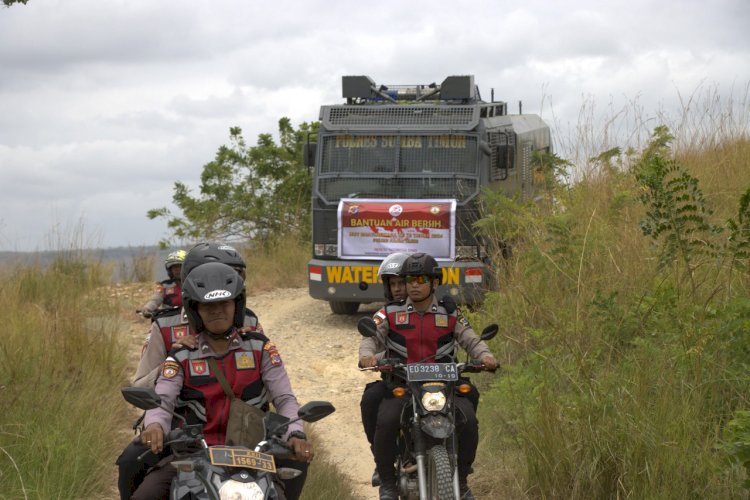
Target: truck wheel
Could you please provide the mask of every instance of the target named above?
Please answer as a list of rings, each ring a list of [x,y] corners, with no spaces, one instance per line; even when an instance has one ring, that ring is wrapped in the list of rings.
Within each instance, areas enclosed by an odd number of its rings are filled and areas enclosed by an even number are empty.
[[[351,315],[356,313],[359,307],[359,302],[330,301],[329,304],[331,309],[334,314]]]

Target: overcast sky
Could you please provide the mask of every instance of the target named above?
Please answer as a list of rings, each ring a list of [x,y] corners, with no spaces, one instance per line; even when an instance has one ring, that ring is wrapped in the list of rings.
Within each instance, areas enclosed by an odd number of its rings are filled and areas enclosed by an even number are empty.
[[[553,133],[561,137],[576,121],[584,101],[615,107],[636,101],[648,114],[657,108],[679,107],[679,95],[688,96],[707,87],[725,97],[735,95],[750,83],[750,0],[662,0],[474,1],[436,0],[426,2],[305,0],[268,2],[244,0],[29,0],[28,4],[0,9],[0,250],[53,250],[76,233],[85,246],[103,247],[154,244],[167,235],[166,221],[146,218],[148,209],[171,205],[173,183],[178,180],[197,187],[202,167],[227,140],[229,126],[240,126],[251,143],[259,133],[275,131],[279,117],[289,116],[294,124],[317,119],[320,103],[341,103],[340,76],[346,74],[367,74],[380,84],[438,83],[450,74],[473,74],[485,100],[493,87],[497,99],[508,101],[512,113],[523,100],[525,113],[538,113],[553,124]]]

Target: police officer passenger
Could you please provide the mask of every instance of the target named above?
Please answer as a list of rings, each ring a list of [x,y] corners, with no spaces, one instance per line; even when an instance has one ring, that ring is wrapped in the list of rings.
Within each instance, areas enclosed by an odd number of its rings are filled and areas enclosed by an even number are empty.
[[[177,250],[168,254],[165,260],[164,265],[169,278],[158,283],[153,295],[140,311],[143,316],[149,318],[155,314],[161,309],[172,309],[181,307],[181,267],[185,259],[187,252],[184,250]]]
[[[281,358],[274,344],[260,333],[241,334],[239,329],[243,324],[245,309],[245,295],[244,282],[237,272],[225,264],[212,262],[200,265],[191,271],[183,284],[183,302],[191,328],[198,333],[198,345],[196,350],[181,349],[167,357],[156,385],[156,391],[161,397],[163,406],[172,410],[178,396],[188,404],[177,409],[191,423],[202,421],[198,414],[204,414],[204,436],[208,445],[223,445],[230,401],[211,372],[209,358],[214,358],[237,397],[267,412],[271,402],[278,413],[290,418],[296,417],[299,407]],[[145,428],[140,439],[156,455],[163,450],[165,433],[171,429],[172,415],[161,408],[146,411]],[[167,465],[151,469],[133,496],[134,499],[165,498],[177,469]],[[293,452],[293,459],[309,463],[314,456],[312,447],[306,440],[300,421],[290,423],[287,437]]]
[[[388,255],[380,265],[377,276],[383,283],[384,293],[386,300],[385,306],[377,311],[373,317],[377,325],[387,316],[387,310],[390,304],[400,304],[407,298],[405,278],[400,275],[404,261],[408,258],[408,254],[399,252]],[[368,383],[365,387],[360,403],[362,424],[372,451],[379,404],[387,393],[388,387],[382,379]],[[371,481],[373,486],[380,486],[380,479],[376,468]],[[383,349],[379,354],[385,354]]]
[[[404,261],[401,275],[405,278],[408,297],[403,304],[389,306],[386,315],[377,326],[376,337],[363,339],[360,348],[360,365],[365,366],[376,366],[376,354],[384,346],[388,358],[400,358],[407,362],[450,362],[454,358],[457,344],[464,348],[472,358],[480,359],[488,370],[497,369],[497,362],[488,347],[473,331],[464,317],[454,309],[451,313],[434,296],[435,288],[441,283],[442,273],[433,257],[424,253],[415,253]],[[374,440],[374,451],[377,470],[382,483],[379,490],[380,500],[398,500],[398,491],[395,480],[394,462],[397,453],[396,444],[401,411],[407,400],[403,398],[390,397],[387,393],[385,399],[380,403]],[[478,427],[474,407],[466,397],[456,397],[454,401],[458,410],[465,416],[465,422],[457,431],[457,449],[459,483],[462,499],[474,499],[467,483],[467,478],[475,457],[478,440]]]

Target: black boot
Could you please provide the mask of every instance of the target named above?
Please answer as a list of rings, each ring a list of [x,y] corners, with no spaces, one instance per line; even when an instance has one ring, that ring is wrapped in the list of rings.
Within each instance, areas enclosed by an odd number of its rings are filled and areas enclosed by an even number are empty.
[[[469,487],[467,483],[465,482],[460,482],[459,485],[460,495],[460,499],[463,500],[476,500]]]
[[[380,485],[379,490],[379,500],[398,500],[399,495],[398,490],[395,483],[385,483]]]
[[[381,480],[376,467],[371,478],[371,483],[373,487],[376,487],[381,485]]]

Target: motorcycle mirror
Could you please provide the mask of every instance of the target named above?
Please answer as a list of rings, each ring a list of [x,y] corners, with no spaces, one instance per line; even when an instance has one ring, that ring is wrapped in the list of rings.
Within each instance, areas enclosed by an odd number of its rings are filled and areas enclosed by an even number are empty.
[[[481,340],[489,340],[495,337],[499,330],[498,324],[491,324],[484,328],[480,336]]]
[[[160,407],[161,402],[161,398],[152,388],[132,387],[126,387],[121,389],[122,394],[126,401],[140,409],[147,410],[154,409]]]
[[[357,326],[359,333],[364,337],[375,337],[377,330],[377,326],[373,320],[369,317],[364,317],[358,320]]]
[[[306,422],[315,422],[329,415],[335,411],[335,407],[330,402],[324,401],[311,401],[300,407],[298,414],[300,418]]]

